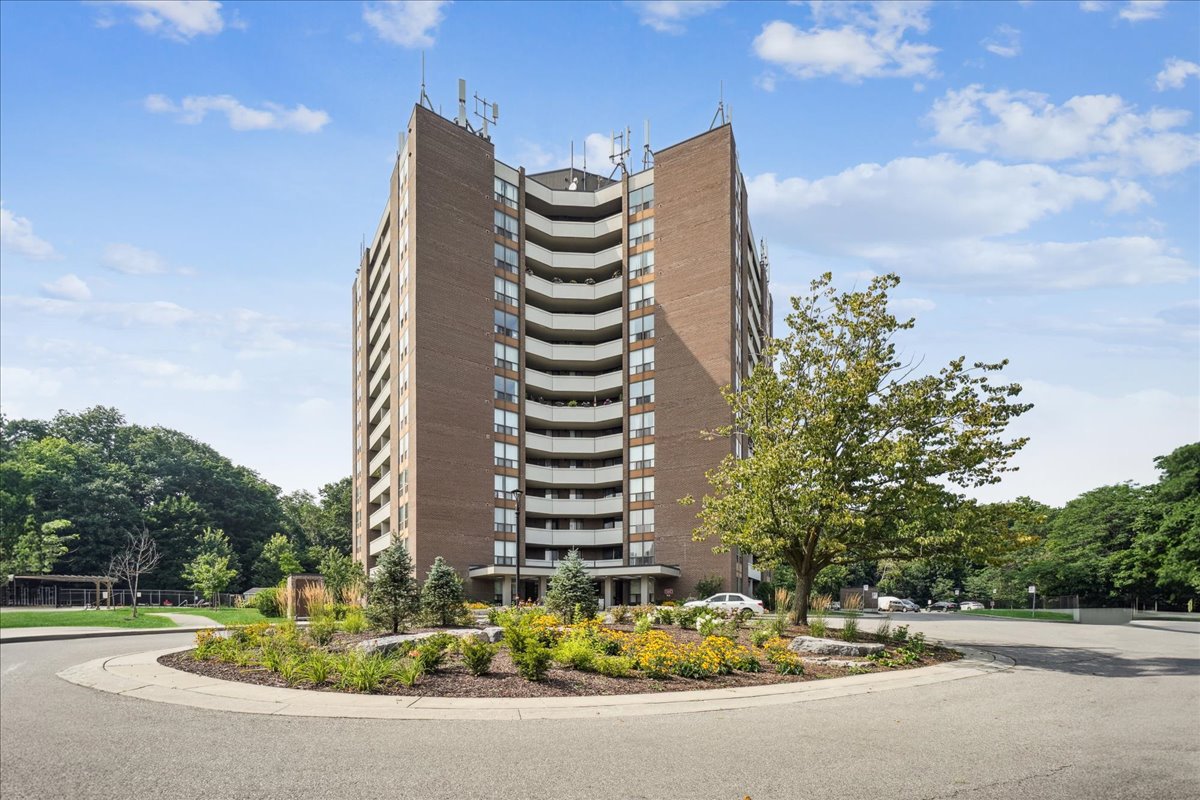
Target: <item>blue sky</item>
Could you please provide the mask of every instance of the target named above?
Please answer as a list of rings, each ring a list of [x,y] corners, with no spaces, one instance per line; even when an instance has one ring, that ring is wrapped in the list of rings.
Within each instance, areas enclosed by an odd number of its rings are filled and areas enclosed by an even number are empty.
[[[119,406],[134,421],[186,430],[287,489],[312,488],[349,473],[349,301],[360,240],[374,229],[383,205],[396,139],[417,98],[423,49],[432,102],[452,114],[458,77],[501,107],[496,155],[508,163],[540,170],[564,164],[572,141],[595,168],[607,154],[609,131],[630,126],[636,156],[649,118],[654,146],[664,146],[707,129],[724,82],[757,233],[769,243],[777,308],[825,269],[848,287],[886,270],[900,272],[896,308],[919,319],[903,348],[932,367],[962,353],[970,360],[1011,359],[1007,373],[1037,406],[1013,430],[1032,437],[1015,474],[982,496],[995,500],[1025,494],[1056,504],[1100,483],[1154,480],[1151,458],[1200,437],[1198,266],[1200,203],[1200,4],[1183,2],[810,3],[303,3],[0,3],[0,198],[4,204],[0,290],[0,401],[7,416],[36,416],[103,403]]]

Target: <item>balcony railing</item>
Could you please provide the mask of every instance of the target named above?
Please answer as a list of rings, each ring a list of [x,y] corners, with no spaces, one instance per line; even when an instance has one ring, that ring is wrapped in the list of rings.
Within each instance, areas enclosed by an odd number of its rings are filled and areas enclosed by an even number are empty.
[[[630,558],[630,566],[647,566],[655,564],[655,556],[635,556]]]
[[[516,563],[516,556],[494,556],[494,564],[502,566],[514,566]]]
[[[630,470],[637,470],[653,468],[654,466],[654,459],[648,459],[646,460],[630,462]]]

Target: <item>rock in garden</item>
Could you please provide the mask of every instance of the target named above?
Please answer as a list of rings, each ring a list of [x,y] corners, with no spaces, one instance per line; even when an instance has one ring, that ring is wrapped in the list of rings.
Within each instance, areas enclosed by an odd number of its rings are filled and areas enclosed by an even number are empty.
[[[490,641],[486,630],[470,629],[448,629],[444,630],[386,636],[368,640],[359,643],[355,646],[367,654],[378,653],[386,654],[399,649],[404,649],[422,640],[441,633],[445,633],[459,637],[472,636]]]
[[[488,626],[477,632],[486,637],[488,642],[493,643],[501,641],[504,633],[503,628],[496,626]]]
[[[885,649],[884,645],[876,643],[858,643],[806,636],[796,636],[789,645],[789,650],[804,655],[823,655],[834,656],[863,657],[881,652]]]

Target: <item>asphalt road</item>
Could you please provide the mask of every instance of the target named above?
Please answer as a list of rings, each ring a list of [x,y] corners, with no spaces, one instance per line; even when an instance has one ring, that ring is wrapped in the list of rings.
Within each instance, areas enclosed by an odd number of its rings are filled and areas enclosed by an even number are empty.
[[[66,683],[55,672],[92,658],[184,644],[191,634],[3,645],[0,649],[0,797],[5,798],[405,798],[718,798],[725,800],[791,798],[973,799],[1200,798],[1200,624],[1160,623],[1120,627],[1085,626],[921,614],[898,619],[939,638],[981,646],[1017,660],[1012,671],[927,686],[785,706],[679,716],[512,722],[394,721],[282,718],[208,711],[121,697]]]

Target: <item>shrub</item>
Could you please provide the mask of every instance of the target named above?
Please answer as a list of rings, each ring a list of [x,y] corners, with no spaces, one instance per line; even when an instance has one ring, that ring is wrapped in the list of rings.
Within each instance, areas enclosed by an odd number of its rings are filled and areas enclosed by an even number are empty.
[[[635,622],[640,619],[652,615],[656,609],[653,605],[643,604],[631,608],[631,612],[632,616]]]
[[[338,670],[340,677],[340,687],[354,689],[361,692],[374,692],[383,680],[392,670],[391,660],[378,653],[368,655],[358,650],[353,650],[346,653],[339,659]]]
[[[762,668],[759,659],[751,652],[743,648],[744,652],[737,655],[734,662],[734,669],[738,671],[753,673],[761,672]]]
[[[909,625],[897,625],[892,632],[892,642],[901,643],[907,641],[909,634]]]
[[[591,670],[597,654],[587,639],[581,636],[573,636],[564,640],[555,648],[553,657],[555,662],[582,671],[587,671]]]
[[[886,642],[890,640],[891,636],[891,617],[889,616],[881,620],[877,626],[875,631],[875,635],[878,642]]]
[[[439,555],[435,560],[427,576],[421,595],[421,609],[433,624],[444,626],[456,624],[464,611],[463,583],[456,571]]]
[[[403,685],[409,687],[414,686],[425,673],[419,661],[415,659],[394,659],[390,666],[390,676]]]
[[[312,650],[306,657],[300,666],[300,675],[309,682],[318,686],[326,682],[330,675],[333,665],[329,654],[322,650]]]
[[[513,654],[513,658],[520,676],[530,681],[536,682],[544,680],[550,668],[552,657],[552,652],[549,648],[533,639],[522,652]]]
[[[644,634],[634,634],[624,639],[622,647],[623,653],[633,659],[636,668],[653,678],[662,678],[674,674],[683,657],[678,647],[667,632],[652,630]]]
[[[499,649],[499,645],[486,642],[474,636],[467,636],[462,638],[459,644],[459,649],[465,666],[472,675],[479,676],[486,674],[490,671],[491,662]]]
[[[921,632],[917,632],[908,637],[908,640],[904,648],[918,656],[924,654],[926,647],[925,634]]]
[[[736,641],[739,627],[739,621],[737,617],[731,617],[720,621],[713,627],[711,635],[725,638],[731,641]]]
[[[596,655],[592,663],[594,671],[607,677],[620,678],[627,677],[633,668],[633,660],[627,657],[616,655]]]
[[[843,625],[841,631],[841,636],[844,641],[851,642],[857,640],[858,628],[858,619],[853,616],[847,616],[843,621]]]
[[[286,606],[281,604],[281,590],[276,587],[262,589],[253,595],[245,606],[257,609],[264,617],[280,617],[286,613]]]
[[[636,618],[634,629],[636,633],[645,633],[652,629],[653,625],[653,618],[648,614]]]
[[[664,606],[656,609],[652,616],[653,619],[656,624],[667,625],[673,624],[675,619],[675,611],[670,607]]]
[[[694,629],[696,621],[702,614],[706,612],[706,608],[699,606],[684,607],[677,610],[675,614],[675,623],[682,629]]]
[[[710,610],[708,610],[696,618],[695,623],[695,629],[704,637],[708,637],[713,635],[719,623],[723,621],[717,614]]]
[[[193,652],[193,658],[197,660],[206,660],[215,656],[218,647],[223,638],[218,630],[214,629],[204,629],[197,631],[195,639],[196,646]]]
[[[328,645],[332,641],[333,637],[337,630],[337,622],[330,616],[317,619],[311,621],[307,629],[309,637],[319,646],[323,647]]]
[[[804,666],[800,656],[789,649],[787,640],[780,638],[774,638],[767,642],[764,649],[767,660],[771,663],[780,674],[791,675],[801,675],[804,671]]]
[[[301,657],[294,655],[283,656],[283,658],[279,664],[278,673],[290,685],[294,685],[302,679],[303,675],[303,667],[304,661]]]
[[[630,618],[630,611],[628,607],[623,605],[618,605],[613,607],[610,611],[612,618],[612,624],[617,625],[627,623]]]
[[[751,643],[757,647],[762,647],[769,639],[774,638],[775,634],[770,630],[765,627],[757,626],[751,630],[750,637]]]
[[[714,575],[709,575],[701,578],[696,585],[696,591],[700,599],[705,599],[722,591],[723,585],[723,580],[720,576]]]
[[[347,603],[350,597],[366,578],[362,565],[351,556],[342,553],[336,548],[331,546],[322,553],[317,570],[322,575],[324,586],[330,595],[330,602]]]
[[[450,634],[439,633],[422,640],[412,652],[414,658],[421,666],[425,673],[434,673],[443,664],[448,649],[458,643],[458,638]]]
[[[814,637],[823,638],[828,635],[828,628],[824,619],[818,618],[812,618],[809,623],[809,634]]]
[[[369,585],[369,602],[367,614],[372,624],[396,634],[406,627],[417,614],[420,607],[420,589],[414,576],[413,562],[405,544],[399,543],[384,550],[379,556],[378,563]]]
[[[272,672],[279,672],[282,665],[287,656],[286,650],[282,647],[275,643],[269,643],[262,648],[259,661],[262,667]]]
[[[307,583],[301,588],[300,593],[309,620],[314,621],[333,617],[333,602],[332,597],[324,585],[315,583]]]
[[[355,606],[351,606],[347,610],[342,620],[341,625],[342,630],[348,633],[355,634],[364,632],[367,629],[368,625],[365,613],[362,608]]]
[[[466,604],[466,608],[471,611],[489,610],[493,607],[489,604],[478,601],[471,601]]]
[[[560,617],[565,623],[570,624],[579,616],[590,618],[596,614],[598,605],[594,580],[588,573],[577,549],[571,549],[565,558],[559,561],[554,574],[550,579],[545,601],[546,608]]]

